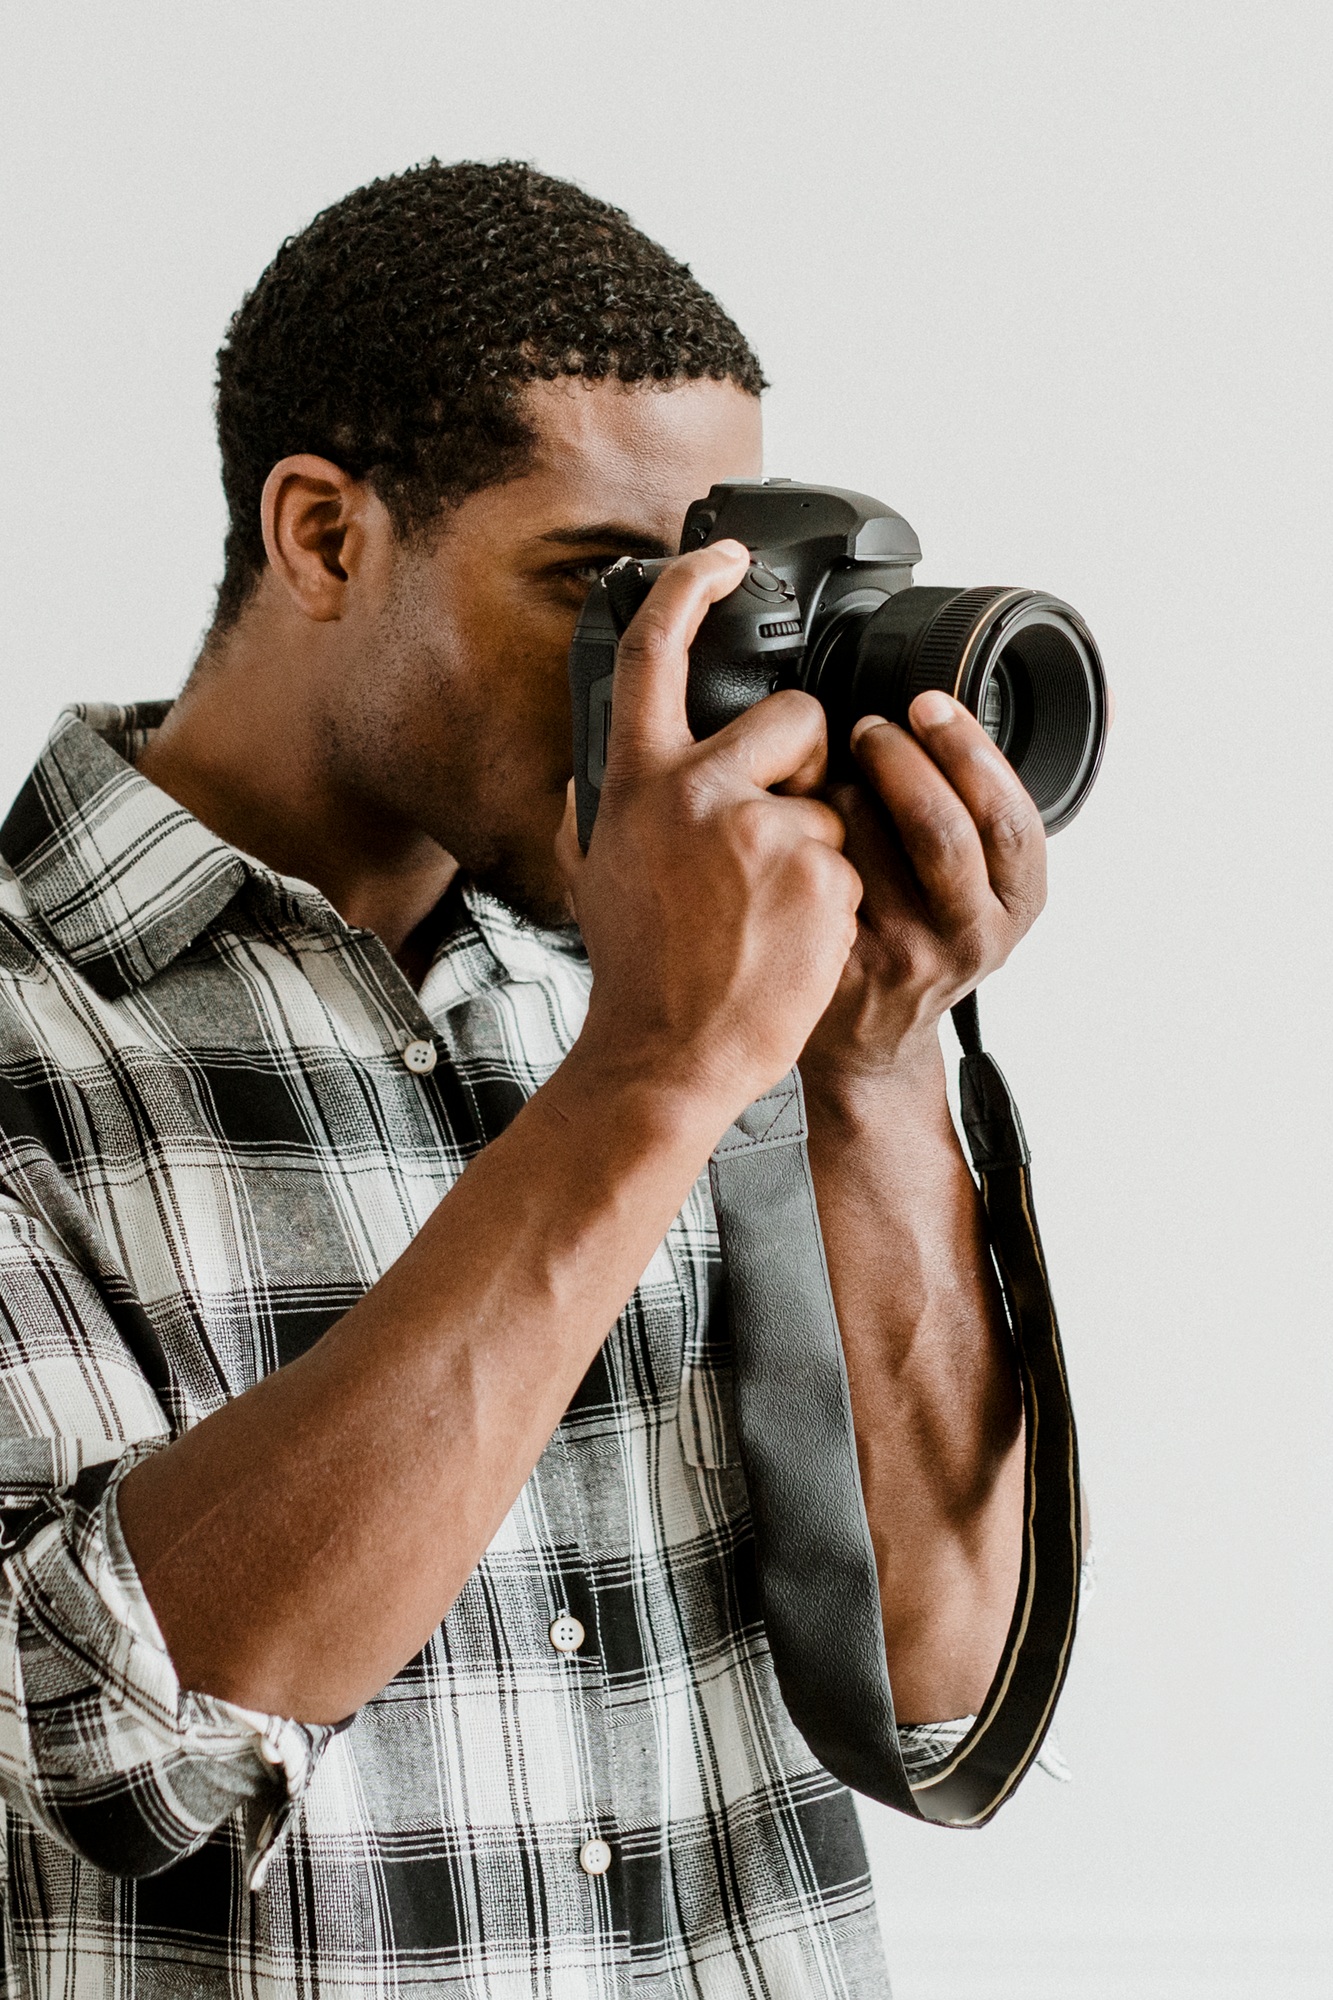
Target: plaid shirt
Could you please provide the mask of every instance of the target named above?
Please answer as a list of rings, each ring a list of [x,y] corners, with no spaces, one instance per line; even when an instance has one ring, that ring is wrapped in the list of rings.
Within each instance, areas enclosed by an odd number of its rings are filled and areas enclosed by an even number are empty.
[[[718,1253],[705,1179],[671,1228],[500,1532],[429,1645],[341,1730],[257,1714],[180,1687],[118,1528],[115,1491],[128,1468],[316,1341],[395,1261],[463,1168],[563,1059],[582,1021],[590,973],[573,935],[539,931],[463,886],[419,995],[373,935],[347,927],[321,895],[227,846],[132,767],[167,704],[67,711],[0,833],[0,1774],[9,1867],[3,1938],[11,1991],[30,1996],[342,1996],[446,1991],[501,2000],[621,1995],[783,1999],[887,1994],[863,1848],[851,1797],[817,1765],[783,1710],[765,1643],[715,1295]],[[551,1631],[561,1613],[583,1626],[583,1644],[561,1651]],[[439,1055],[426,1075],[403,1060],[418,1041]]]

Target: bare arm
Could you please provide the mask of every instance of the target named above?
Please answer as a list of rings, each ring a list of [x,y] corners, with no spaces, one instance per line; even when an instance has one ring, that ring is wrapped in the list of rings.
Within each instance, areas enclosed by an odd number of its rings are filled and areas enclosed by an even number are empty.
[[[573,1056],[470,1167],[388,1274],[304,1356],[276,1372],[136,1469],[120,1489],[121,1524],[183,1683],[264,1710],[312,1721],[338,1721],[379,1688],[423,1645],[467,1578],[529,1475],[589,1364],[692,1184],[714,1137],[694,1108]]]
[[[1022,1489],[1021,1404],[973,1180],[959,1149],[946,1102],[940,1048],[933,1035],[916,1073],[875,1089],[808,1092],[811,1160],[847,1363],[863,1489],[878,1561],[891,1683],[899,1718],[923,1722],[975,1713],[991,1680],[1013,1609],[1018,1579]]]

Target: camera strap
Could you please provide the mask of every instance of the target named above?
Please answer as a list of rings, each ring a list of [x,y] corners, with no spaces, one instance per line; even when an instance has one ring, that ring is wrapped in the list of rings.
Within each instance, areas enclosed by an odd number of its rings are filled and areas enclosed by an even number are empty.
[[[886,1662],[877,1568],[861,1490],[847,1377],[806,1148],[807,1124],[799,1074],[793,1071],[730,1126],[709,1163],[734,1355],[736,1417],[755,1530],[763,1611],[779,1687],[793,1721],[820,1762],[851,1788],[925,1820],[953,1826],[980,1826],[1000,1807],[1038,1755],[1064,1683],[1076,1625],[1081,1554],[1081,1500],[1075,1427],[1060,1337],[1032,1201],[1028,1150],[1016,1106],[999,1068],[982,1048],[974,994],[952,1010],[961,1048],[961,1118],[978,1178],[1021,1380],[1025,1443],[1023,1547],[1016,1603],[998,1669],[973,1726],[940,1764],[909,1780],[901,1755]]]

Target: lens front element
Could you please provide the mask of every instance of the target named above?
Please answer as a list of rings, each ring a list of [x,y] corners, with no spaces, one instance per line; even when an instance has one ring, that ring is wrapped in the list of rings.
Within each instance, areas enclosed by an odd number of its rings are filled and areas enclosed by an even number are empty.
[[[1006,666],[1000,660],[993,670],[982,695],[979,719],[985,732],[1002,751],[1006,751],[1012,731],[1013,717],[1013,693]]]
[[[1027,719],[1026,729],[1012,728],[1009,741],[1000,744],[1038,804],[1050,829],[1063,824],[1077,810],[1099,764],[1104,704],[1093,663],[1079,633],[1053,621],[1045,611],[1023,621],[1004,639],[992,678],[1002,674],[1013,687],[1014,713]]]

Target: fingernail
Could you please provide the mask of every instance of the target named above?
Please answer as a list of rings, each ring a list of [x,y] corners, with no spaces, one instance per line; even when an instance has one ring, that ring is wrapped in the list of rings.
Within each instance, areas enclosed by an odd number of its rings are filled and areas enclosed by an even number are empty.
[[[887,718],[877,714],[867,714],[858,718],[850,731],[849,744],[853,750],[861,737],[871,729],[887,725]]]
[[[958,711],[958,704],[940,690],[929,690],[918,696],[911,705],[911,718],[914,723],[929,728],[942,726],[954,720]]]

